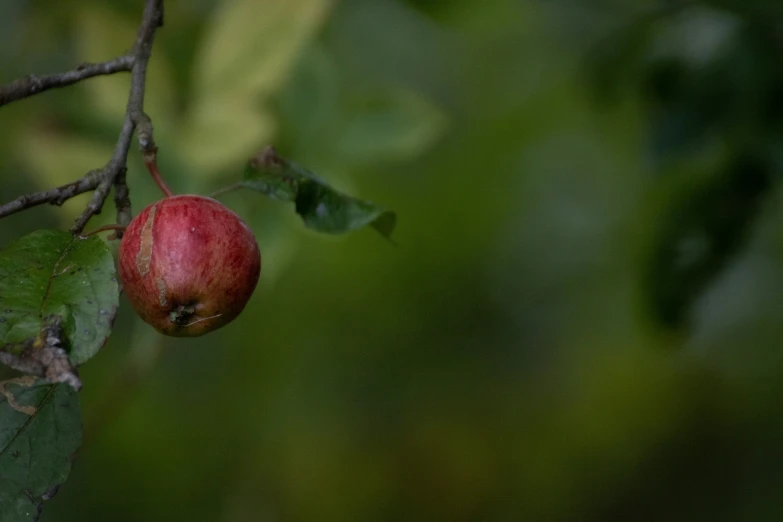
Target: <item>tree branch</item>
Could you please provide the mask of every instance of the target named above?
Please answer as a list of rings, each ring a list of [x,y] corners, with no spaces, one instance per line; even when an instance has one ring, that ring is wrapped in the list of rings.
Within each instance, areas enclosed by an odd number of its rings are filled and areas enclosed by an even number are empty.
[[[150,120],[143,110],[147,67],[151,54],[156,29],[163,24],[163,0],[145,0],[145,6],[136,41],[130,54],[101,64],[80,66],[74,71],[41,77],[29,76],[0,88],[0,105],[36,94],[50,88],[66,86],[96,75],[127,70],[131,71],[131,84],[124,122],[112,156],[104,167],[92,171],[72,183],[53,189],[22,196],[9,203],[0,206],[0,218],[43,203],[60,205],[65,201],[81,193],[93,190],[94,194],[84,212],[78,217],[70,231],[75,234],[80,233],[90,218],[100,212],[111,189],[114,185],[118,224],[125,225],[130,221],[130,202],[125,177],[127,158],[134,130],[138,131],[138,141],[145,158],[154,157],[157,150],[153,138],[153,128]]]
[[[53,189],[19,197],[11,202],[0,206],[0,218],[7,216],[19,211],[38,205],[47,203],[55,205],[60,205],[69,199],[88,191],[93,190],[98,186],[103,175],[103,170],[93,170],[80,179],[68,184]]]
[[[86,79],[102,75],[109,75],[119,72],[130,72],[134,62],[134,55],[125,55],[106,62],[94,64],[84,64],[77,66],[74,70],[41,76],[31,75],[16,80],[6,85],[0,87],[0,106],[55,88],[66,87]]]

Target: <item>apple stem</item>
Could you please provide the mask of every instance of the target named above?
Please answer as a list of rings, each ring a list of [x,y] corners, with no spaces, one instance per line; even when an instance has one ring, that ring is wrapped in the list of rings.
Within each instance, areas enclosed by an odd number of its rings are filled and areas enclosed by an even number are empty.
[[[211,193],[209,197],[215,198],[226,193],[232,192],[239,189],[244,188],[244,184],[242,182],[238,182],[231,185],[222,188],[215,191]]]
[[[114,224],[110,224],[101,227],[88,233],[84,234],[80,234],[80,237],[86,238],[101,232],[110,231],[114,231],[115,233],[114,237],[110,237],[110,239],[115,239],[119,236],[126,230],[126,226]]]
[[[163,179],[157,167],[156,155],[154,152],[149,154],[145,154],[144,157],[145,164],[156,183],[166,197],[170,197],[174,195]]]

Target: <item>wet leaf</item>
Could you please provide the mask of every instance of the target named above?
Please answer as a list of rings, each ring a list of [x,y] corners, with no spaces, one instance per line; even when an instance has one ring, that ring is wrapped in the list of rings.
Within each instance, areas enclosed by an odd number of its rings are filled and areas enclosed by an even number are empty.
[[[28,358],[33,352],[55,344],[66,350],[71,365],[78,366],[96,354],[109,335],[118,304],[119,293],[113,259],[106,245],[97,237],[75,238],[68,233],[56,230],[39,230],[21,238],[0,251],[0,351],[20,359]],[[48,341],[49,336],[59,339],[59,343]],[[61,329],[59,336],[53,329]]]
[[[396,214],[371,202],[348,196],[333,188],[310,171],[279,156],[273,148],[269,147],[260,153],[249,162],[241,185],[261,192],[273,199],[286,202],[294,202],[296,211],[309,229],[330,234],[343,234],[369,225],[389,240],[396,224]]]
[[[0,520],[7,522],[33,521],[38,519],[42,502],[51,498],[70,473],[73,456],[81,444],[82,432],[78,395],[71,387],[63,384],[49,384],[28,376],[0,382]]]

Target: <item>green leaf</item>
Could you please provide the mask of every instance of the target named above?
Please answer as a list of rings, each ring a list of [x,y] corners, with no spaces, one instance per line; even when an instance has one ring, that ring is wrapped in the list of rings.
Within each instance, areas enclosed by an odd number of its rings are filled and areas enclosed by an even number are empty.
[[[377,162],[381,160],[409,160],[422,154],[432,147],[447,129],[448,121],[443,111],[426,99],[411,90],[395,89],[377,93],[373,97],[363,100],[356,113],[347,123],[336,145],[337,152],[349,161],[364,162]]]
[[[285,202],[293,202],[298,213],[308,228],[319,232],[331,234],[342,234],[369,225],[389,240],[396,224],[396,214],[373,203],[346,195],[333,188],[308,170],[277,155],[274,147],[268,147],[249,162],[246,168],[241,186],[259,191],[271,198]]]
[[[73,456],[81,444],[82,432],[78,395],[71,387],[63,384],[49,384],[28,376],[0,382],[0,520],[7,522],[33,521],[38,519],[41,503],[55,495],[58,486],[64,482],[70,472]]]
[[[108,248],[98,237],[80,238],[59,230],[39,230],[21,238],[0,252],[0,351],[20,357],[50,345],[60,344],[68,352],[70,363],[74,366],[80,365],[96,354],[108,337],[117,308],[119,294],[113,258]]]

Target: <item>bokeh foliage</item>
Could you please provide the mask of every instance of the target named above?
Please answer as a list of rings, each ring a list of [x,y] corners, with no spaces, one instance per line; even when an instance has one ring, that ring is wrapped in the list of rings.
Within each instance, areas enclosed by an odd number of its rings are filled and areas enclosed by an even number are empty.
[[[147,108],[155,123],[162,170],[176,192],[209,192],[235,180],[251,154],[266,142],[347,193],[371,199],[397,211],[396,249],[366,229],[334,241],[305,230],[290,209],[238,192],[222,199],[250,222],[261,244],[264,265],[260,287],[244,314],[229,327],[198,340],[164,339],[134,317],[123,300],[110,343],[82,370],[85,442],[71,477],[47,508],[42,520],[203,520],[207,521],[490,520],[780,520],[783,340],[783,218],[780,184],[781,9],[777,1],[511,1],[298,0],[289,2],[202,0],[169,4],[151,65]],[[128,78],[102,78],[0,109],[0,195],[5,201],[26,190],[67,181],[106,161],[119,127]],[[130,42],[139,12],[138,1],[23,1],[0,2],[2,80],[110,56]],[[82,198],[57,209],[38,209],[0,221],[1,245],[40,227],[66,227],[85,203]],[[158,196],[136,157],[127,174],[135,211]],[[90,226],[113,221],[108,210]]]

